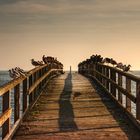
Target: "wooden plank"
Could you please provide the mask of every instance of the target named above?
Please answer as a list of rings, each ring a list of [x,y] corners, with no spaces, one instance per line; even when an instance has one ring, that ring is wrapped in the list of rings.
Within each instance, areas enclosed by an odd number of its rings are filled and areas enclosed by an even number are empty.
[[[20,84],[18,84],[14,89],[14,123],[19,119],[20,111],[20,106],[19,102],[20,96]]]
[[[27,108],[27,80],[26,78],[23,82],[23,112],[25,112]]]
[[[1,128],[3,124],[11,117],[12,109],[10,108],[4,112],[0,117],[0,126]]]
[[[126,89],[130,94],[131,92],[131,80],[130,79],[126,77]],[[126,109],[131,112],[131,101],[126,95]]]
[[[121,88],[122,86],[122,75],[118,73],[118,84]],[[118,100],[122,105],[122,94],[120,90],[118,90]]]
[[[136,116],[137,120],[139,120],[140,122],[140,82],[137,82],[136,89]]]
[[[14,137],[14,140],[21,140],[28,139],[32,140],[37,139],[38,134],[40,139],[68,139],[72,137],[74,139],[106,139],[104,140],[113,139],[122,139],[122,140],[126,139],[131,138],[135,139],[135,137],[140,138],[140,134],[135,127],[124,113],[118,110],[122,110],[117,106],[114,103],[107,95],[104,91],[100,94],[95,90],[100,88],[98,87],[93,90],[93,87],[89,81],[89,80],[82,76],[75,73],[72,75],[72,79],[66,74],[52,80],[51,81],[47,89],[47,95],[45,91],[40,97],[40,98],[35,106],[25,118],[22,124],[17,132]],[[75,91],[82,94],[74,99],[71,98],[75,95]],[[91,94],[91,88],[93,92]],[[121,120],[121,123],[117,122]],[[29,116],[32,115],[32,117]]]
[[[3,95],[3,108],[2,112],[4,113],[6,111],[10,108],[10,100],[9,91],[7,92]],[[2,138],[3,138],[9,133],[10,129],[10,119],[8,118],[4,123],[2,126]]]

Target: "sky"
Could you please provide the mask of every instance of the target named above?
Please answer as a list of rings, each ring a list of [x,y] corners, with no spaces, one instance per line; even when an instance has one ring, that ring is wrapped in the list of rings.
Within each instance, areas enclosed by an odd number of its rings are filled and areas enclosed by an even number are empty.
[[[68,70],[71,64],[73,70],[76,70],[78,63],[94,54],[100,54],[104,57],[109,57],[113,58],[118,62],[122,62],[125,64],[131,64],[133,69],[140,70],[140,62],[139,64],[140,56],[140,0],[0,0],[0,70],[6,70],[18,66],[26,70],[32,69],[33,67],[30,61],[33,57],[36,60],[41,60],[42,55],[51,56],[57,57],[64,65],[64,69]]]

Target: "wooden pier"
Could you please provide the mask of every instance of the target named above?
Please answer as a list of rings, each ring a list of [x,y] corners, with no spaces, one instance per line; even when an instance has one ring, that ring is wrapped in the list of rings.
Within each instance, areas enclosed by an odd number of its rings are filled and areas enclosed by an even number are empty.
[[[0,118],[0,124],[2,127],[2,135],[3,139],[23,140],[28,139],[35,140],[39,139],[44,140],[72,140],[113,140],[140,140],[140,125],[139,121],[140,117],[140,87],[139,89],[140,79],[137,77],[106,65],[96,64],[82,64],[79,68],[79,73],[75,72],[66,72],[64,75],[62,68],[57,65],[44,65],[34,69],[35,70],[30,71],[28,76],[21,79],[17,79],[0,88],[0,94],[3,98],[3,112]],[[14,94],[15,106],[14,110],[11,109],[9,91],[14,88]],[[136,81],[136,96],[132,95],[131,86],[132,81]],[[10,126],[10,118],[12,113],[14,113],[14,125]],[[23,91],[22,103],[19,102],[20,96],[20,87]],[[136,108],[135,114],[132,113],[132,101]],[[124,76],[125,78],[125,89],[122,85]],[[19,112],[22,105],[22,114]],[[122,99],[124,95],[125,100]]]

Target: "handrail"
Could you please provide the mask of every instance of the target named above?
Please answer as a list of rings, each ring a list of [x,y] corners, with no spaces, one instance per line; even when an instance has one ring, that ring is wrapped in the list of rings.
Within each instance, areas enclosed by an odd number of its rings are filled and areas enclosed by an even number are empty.
[[[99,63],[98,64],[98,65],[103,66],[103,67],[111,69],[124,76],[126,76],[132,80],[138,82],[136,81],[140,81],[140,77],[138,77],[130,73],[124,72],[114,67],[113,67]]]
[[[5,93],[12,88],[13,88],[27,78],[25,77],[20,77],[16,79],[14,79],[5,84],[0,87],[0,96],[1,96]],[[49,65],[47,64],[40,66],[33,69],[27,72],[28,77],[34,73],[47,66]]]
[[[113,84],[121,93],[127,96],[129,97],[127,98],[130,98],[135,104],[136,102],[136,97],[135,96],[130,93],[132,92],[128,92],[128,91],[117,84],[115,84],[117,83],[107,77],[101,73],[97,71],[93,71],[95,72],[104,78],[109,82]]]
[[[96,63],[98,62],[92,63],[85,62],[80,64],[78,70],[81,74],[92,77],[93,79],[97,81],[106,92],[107,93],[123,108],[128,115],[131,120],[136,124],[139,124],[137,125],[140,129],[140,78],[132,74],[122,71],[117,68],[102,64],[103,63]],[[133,96],[131,84],[132,82],[132,81],[136,84],[135,89],[136,92]],[[132,104],[131,104],[132,102],[135,108],[135,113],[134,110],[132,112]]]
[[[4,140],[10,139],[13,135],[15,131],[19,126],[21,122],[21,121],[28,110],[29,109],[30,109],[35,102],[39,96],[43,87],[46,85],[47,81],[56,75],[57,75],[63,72],[63,70],[60,65],[55,63],[55,66],[52,62],[51,64],[45,64],[41,66],[39,66],[27,72],[27,76],[26,77],[22,77],[12,80],[6,84],[0,87],[0,95],[2,98],[2,113],[0,116],[0,125],[2,128],[2,139],[6,139]],[[14,97],[14,107],[13,111],[11,108],[10,102],[10,92],[13,91],[15,92],[12,94]],[[14,123],[12,126],[12,128],[10,127],[11,125],[10,123],[11,115],[14,115]],[[21,109],[22,107],[22,115],[20,115]],[[22,96],[22,102],[20,102],[21,98],[21,94]],[[29,97],[29,101],[28,99]]]

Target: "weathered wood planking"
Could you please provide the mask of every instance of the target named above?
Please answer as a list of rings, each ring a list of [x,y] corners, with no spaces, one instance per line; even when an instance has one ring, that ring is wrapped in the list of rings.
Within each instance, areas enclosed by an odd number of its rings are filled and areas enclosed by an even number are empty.
[[[111,97],[114,101],[118,103],[118,104],[126,113],[135,125],[140,129],[140,94],[140,87],[139,89],[140,78],[131,74],[120,70],[114,67],[108,66],[100,63],[96,63],[90,62],[90,64],[87,60],[79,66],[79,73],[83,74],[84,75],[89,76],[96,80],[102,87]],[[131,81],[136,83],[136,95],[132,95],[131,86]],[[94,76],[93,74],[89,74],[89,69],[87,68],[91,66],[89,65],[95,65],[94,67],[97,69],[93,70]],[[136,106],[136,116],[134,112],[133,114],[132,111],[131,102],[133,102]],[[106,69],[107,73],[108,74],[103,73],[105,72],[100,70],[102,69]],[[107,86],[105,86],[104,81],[105,79],[108,83],[107,84]],[[125,95],[125,102],[126,100],[125,104],[123,100],[124,99],[122,95]],[[126,85],[126,87],[121,86],[123,85]],[[125,78],[127,80],[122,80]],[[118,92],[118,93],[116,92],[117,90]],[[108,87],[109,85],[109,89]]]
[[[0,119],[1,123],[2,131],[2,139],[10,139],[17,129],[21,122],[23,117],[25,114],[35,102],[38,97],[39,96],[42,89],[41,88],[45,85],[47,80],[48,80],[55,75],[56,75],[57,71],[60,71],[60,69],[56,69],[59,67],[59,63],[57,67],[57,65],[53,65],[49,64],[50,65],[45,64],[42,66],[40,66],[28,72],[26,77],[21,77],[11,81],[1,87],[0,88],[0,95],[2,98],[2,114]],[[13,124],[11,128],[10,126],[11,126],[10,122],[11,118],[11,110],[10,100],[11,102],[10,95],[10,91],[13,90],[14,88],[14,93],[13,91],[14,97],[14,107],[13,111],[14,115],[14,126]],[[21,96],[23,97],[22,100],[23,102],[20,103],[20,98],[21,100],[20,94],[21,88],[23,92]],[[28,95],[27,93],[30,87],[33,87],[32,92]],[[20,110],[21,106],[23,107],[23,111],[20,117]],[[19,86],[22,84],[22,87]],[[37,86],[40,85],[41,85],[41,87]],[[28,101],[28,96],[29,96],[29,100]],[[61,71],[63,71],[62,68]],[[51,73],[49,72],[50,70],[51,72]]]
[[[76,73],[71,74],[65,74],[58,77],[50,81],[49,85],[44,89],[44,93],[42,94],[37,102],[30,112],[25,116],[24,120],[19,129],[13,138],[13,140],[23,140],[27,139],[34,140],[51,140],[49,139],[56,140],[77,140],[81,139],[86,140],[90,140],[94,139],[96,140],[100,139],[105,140],[121,140],[136,139],[140,139],[140,134],[136,127],[130,122],[126,115],[122,112],[120,108],[114,104],[112,100],[97,88],[94,87],[89,80],[82,76]]]

